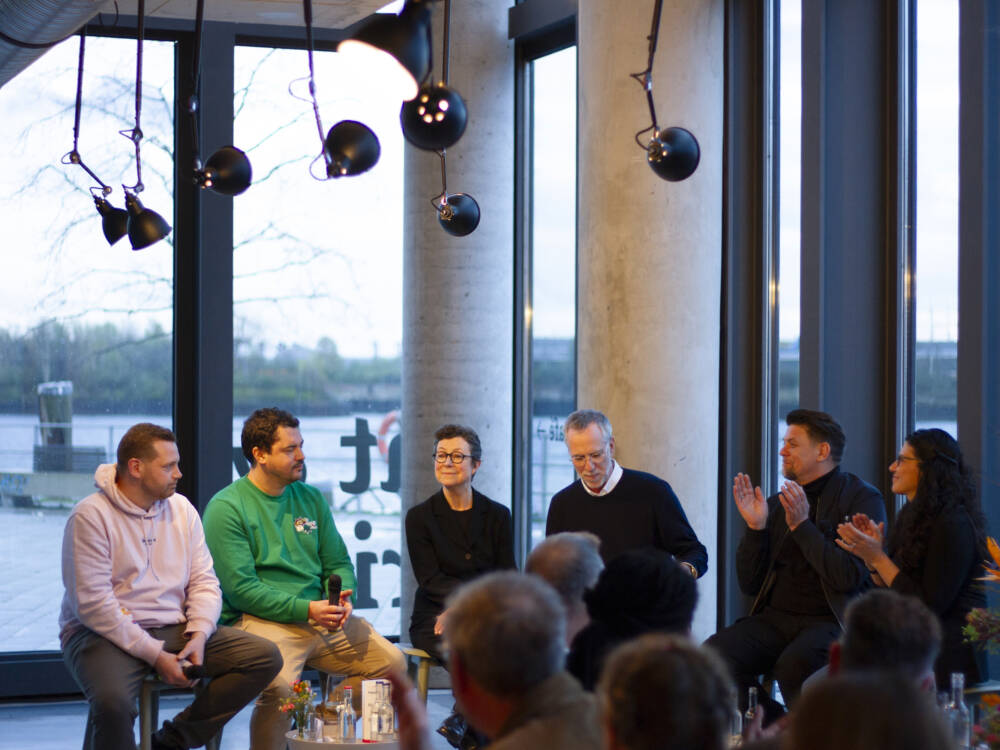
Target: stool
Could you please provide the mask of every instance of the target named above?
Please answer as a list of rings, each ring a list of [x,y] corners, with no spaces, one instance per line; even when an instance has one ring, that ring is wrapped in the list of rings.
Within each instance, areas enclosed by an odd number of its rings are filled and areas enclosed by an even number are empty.
[[[173,687],[162,682],[155,672],[151,672],[144,679],[141,685],[139,704],[140,732],[140,750],[151,750],[151,734],[156,731],[158,723],[159,691]],[[220,750],[222,729],[205,744],[206,750]],[[196,694],[200,692],[200,682],[193,688]]]
[[[398,646],[406,657],[408,671],[410,671],[411,662],[411,658],[417,659],[416,674],[416,684],[418,695],[426,706],[427,698],[430,668],[436,661],[429,653],[424,650],[405,643],[399,643]]]

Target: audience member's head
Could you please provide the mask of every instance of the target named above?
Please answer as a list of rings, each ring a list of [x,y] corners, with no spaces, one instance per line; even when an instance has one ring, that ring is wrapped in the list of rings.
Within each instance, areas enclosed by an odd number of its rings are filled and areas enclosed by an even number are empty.
[[[920,686],[931,687],[935,684],[933,667],[940,648],[942,633],[938,619],[932,611],[916,597],[903,595],[887,589],[875,589],[853,600],[845,612],[845,631],[839,641],[831,647],[831,673],[879,670],[896,672]]]
[[[933,750],[955,747],[942,713],[934,706],[932,694],[921,690],[910,680],[901,675],[887,672],[868,672],[834,676],[817,684],[810,690],[803,692],[792,713],[790,724],[782,743],[782,750]]]
[[[592,588],[583,595],[591,620],[601,622],[616,633],[629,637],[653,630],[685,634],[689,633],[697,600],[697,586],[691,574],[667,552],[652,547],[626,552],[609,561]]]
[[[590,620],[572,642],[567,659],[567,668],[587,690],[595,689],[608,653],[620,643],[649,632],[689,634],[697,597],[696,582],[686,569],[663,550],[648,548],[624,553],[609,561],[593,587],[583,594]]]
[[[607,750],[722,750],[728,745],[730,721],[736,704],[735,689],[721,660],[707,648],[697,646],[680,635],[648,634],[618,647],[609,656],[598,687]]]
[[[554,589],[538,577],[509,572],[498,572],[486,575],[460,587],[448,600],[444,639],[455,696],[460,710],[473,726],[492,736],[507,717],[512,707],[522,694],[563,669],[564,656],[565,611]]]
[[[587,623],[589,619],[583,599],[585,590],[593,587],[604,565],[599,553],[600,539],[590,532],[562,532],[546,538],[532,550],[526,561],[525,572],[539,576],[552,586],[560,596],[567,613],[566,644],[571,643],[573,638]]]

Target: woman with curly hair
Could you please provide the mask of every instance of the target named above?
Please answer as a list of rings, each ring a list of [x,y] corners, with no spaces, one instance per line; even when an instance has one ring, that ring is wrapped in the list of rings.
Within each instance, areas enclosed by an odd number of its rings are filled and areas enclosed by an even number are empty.
[[[952,671],[965,673],[967,686],[980,681],[984,673],[984,654],[963,641],[961,629],[971,608],[987,606],[983,586],[976,581],[985,555],[985,522],[970,471],[963,459],[959,444],[946,432],[939,429],[920,429],[908,435],[899,454],[889,468],[892,475],[892,492],[906,496],[908,501],[900,513],[884,547],[884,524],[876,525],[860,513],[838,527],[838,544],[864,561],[876,584],[918,597],[941,618],[944,638],[935,671],[939,689],[947,689]]]

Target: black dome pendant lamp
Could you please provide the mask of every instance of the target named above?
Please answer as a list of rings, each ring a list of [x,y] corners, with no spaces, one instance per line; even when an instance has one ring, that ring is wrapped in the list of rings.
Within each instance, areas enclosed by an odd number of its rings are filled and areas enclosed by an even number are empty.
[[[647,161],[654,173],[665,180],[674,182],[686,179],[694,173],[700,161],[700,148],[697,140],[691,132],[681,127],[670,127],[662,131],[658,125],[652,93],[652,72],[656,49],[662,9],[662,0],[655,0],[651,31],[649,37],[649,52],[647,68],[643,71],[632,75],[644,88],[652,122],[651,126],[636,133],[635,139],[638,145],[647,152]],[[641,142],[638,137],[652,130],[652,137],[646,145]]]
[[[222,147],[211,155],[203,165],[200,158],[200,149],[198,133],[200,84],[200,58],[204,25],[204,10],[205,0],[197,0],[196,12],[195,48],[192,68],[191,93],[187,106],[191,124],[194,183],[202,189],[208,189],[227,196],[236,196],[246,191],[252,183],[252,168],[246,153],[231,145]]]
[[[320,154],[310,165],[310,175],[319,181],[363,174],[374,167],[380,158],[381,150],[377,136],[366,124],[353,120],[340,121],[329,130],[325,137],[316,94],[314,63],[313,19],[311,0],[303,0],[303,11],[306,30],[309,73],[308,77],[310,97],[322,149]],[[318,176],[312,169],[321,159],[325,165],[324,174]]]
[[[138,0],[137,64],[135,110],[135,125],[133,129],[119,132],[135,144],[137,183],[131,187],[123,185],[126,198],[126,208],[128,212],[127,232],[133,250],[143,249],[166,237],[171,230],[170,225],[157,213],[144,207],[137,195],[144,190],[141,173],[141,152],[140,145],[143,136],[140,125],[142,94],[142,69],[145,9],[145,0]]]
[[[442,80],[436,83],[423,83],[414,99],[403,103],[400,112],[400,121],[404,136],[412,145],[423,150],[440,151],[456,144],[465,131],[468,119],[466,103],[458,91],[449,86],[450,38],[450,0],[445,0],[443,41]]]
[[[61,164],[80,166],[100,186],[89,188],[97,210],[102,218],[102,231],[109,245],[113,245],[127,233],[128,214],[126,210],[112,206],[105,197],[112,193],[112,188],[101,180],[83,161],[78,149],[82,104],[82,93],[86,35],[86,28],[80,30],[80,43],[78,63],[78,76],[76,96],[73,149],[62,157]]]

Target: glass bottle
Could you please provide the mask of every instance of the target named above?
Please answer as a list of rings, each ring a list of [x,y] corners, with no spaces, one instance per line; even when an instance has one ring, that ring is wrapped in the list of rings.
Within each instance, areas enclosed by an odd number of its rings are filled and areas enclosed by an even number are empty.
[[[392,740],[396,738],[395,723],[395,714],[394,709],[390,701],[389,690],[389,684],[381,679],[378,683],[378,694],[377,715],[378,733],[373,738],[380,740]]]
[[[944,710],[951,726],[952,732],[956,747],[962,750],[968,750],[971,745],[971,724],[969,711],[964,701],[964,674],[956,672],[951,674],[951,697]]]
[[[743,716],[739,710],[738,705],[732,709],[730,720],[730,727],[729,748],[739,747],[742,743]]]
[[[748,707],[744,715],[744,724],[749,725],[756,715],[758,710],[758,687],[748,687]]]
[[[353,691],[351,685],[346,685],[343,690],[344,698],[339,711],[339,738],[340,742],[348,742],[352,743],[355,741],[356,723],[356,714],[353,705]]]

